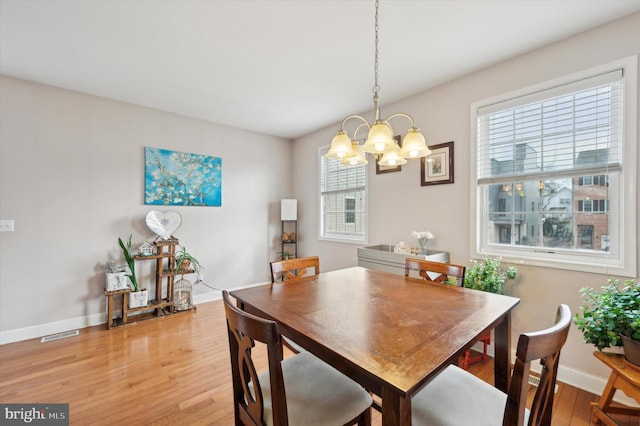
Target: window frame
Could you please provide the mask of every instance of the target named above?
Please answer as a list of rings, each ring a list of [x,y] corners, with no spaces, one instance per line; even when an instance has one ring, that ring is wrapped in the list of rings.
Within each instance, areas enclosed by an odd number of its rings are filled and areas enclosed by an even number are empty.
[[[472,103],[470,107],[470,127],[471,131],[470,156],[472,165],[478,160],[477,154],[478,144],[478,112],[480,108],[529,96],[538,92],[570,85],[575,82],[617,70],[622,68],[623,118],[622,139],[621,143],[622,155],[622,169],[619,176],[611,175],[615,182],[617,178],[618,191],[613,191],[609,198],[611,204],[616,203],[619,210],[616,217],[611,216],[610,230],[615,228],[615,232],[610,231],[606,235],[617,234],[619,241],[619,256],[599,253],[585,253],[574,250],[554,252],[541,247],[525,246],[500,246],[483,241],[484,235],[481,231],[484,217],[490,214],[488,207],[481,204],[483,185],[478,183],[478,171],[476,167],[470,167],[471,223],[470,253],[472,258],[480,258],[490,256],[499,256],[507,261],[528,265],[632,277],[637,276],[637,238],[635,210],[637,205],[637,137],[638,55],[626,58],[545,82]],[[611,205],[607,205],[607,211],[611,212]]]
[[[368,244],[368,222],[369,224],[368,211],[369,196],[368,192],[369,170],[367,165],[359,166],[364,168],[364,234],[361,238],[356,235],[358,234],[348,235],[325,234],[325,223],[324,207],[322,187],[322,162],[325,155],[329,150],[330,144],[318,147],[317,175],[318,201],[318,240],[323,241],[338,242],[351,244],[364,245]],[[342,213],[344,219],[347,212],[357,212],[357,200],[356,202],[356,210],[349,210],[343,209]]]

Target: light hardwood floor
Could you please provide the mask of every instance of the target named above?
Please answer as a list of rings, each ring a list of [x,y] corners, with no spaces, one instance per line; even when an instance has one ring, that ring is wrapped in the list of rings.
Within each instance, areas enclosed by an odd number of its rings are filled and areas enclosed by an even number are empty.
[[[0,346],[0,403],[70,403],[70,424],[75,425],[113,425],[118,424],[153,425],[233,425],[233,410],[227,335],[222,302],[215,301],[199,305],[196,311],[152,320],[109,330],[104,326],[81,329],[79,335],[46,343],[36,339]],[[554,406],[554,425],[588,425],[592,422],[588,406],[598,397],[568,385],[560,384]],[[492,377],[493,361],[471,365],[470,371],[484,379]],[[619,415],[616,419],[621,425],[638,425],[638,420]],[[257,351],[258,368],[266,368],[265,351]],[[373,425],[380,425],[380,414],[373,410]]]

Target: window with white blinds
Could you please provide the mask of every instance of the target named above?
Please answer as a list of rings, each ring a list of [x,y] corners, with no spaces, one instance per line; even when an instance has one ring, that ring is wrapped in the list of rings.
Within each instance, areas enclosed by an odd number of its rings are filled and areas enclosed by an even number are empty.
[[[346,241],[362,242],[366,241],[366,166],[357,167],[340,165],[340,160],[325,158],[328,148],[319,149],[320,177],[320,238],[335,239]]]
[[[635,208],[636,156],[636,139],[637,57],[596,69],[471,105],[474,123],[472,155],[476,161],[472,174],[476,215],[472,223],[475,236],[473,252],[476,256],[497,255],[523,260],[530,263],[569,269],[592,270],[603,273],[636,274],[635,218],[625,210],[625,204]]]
[[[620,161],[622,133],[622,69],[609,73],[511,100],[480,108],[477,113],[477,160],[478,183],[507,182],[516,176],[520,179],[586,175],[620,170]]]

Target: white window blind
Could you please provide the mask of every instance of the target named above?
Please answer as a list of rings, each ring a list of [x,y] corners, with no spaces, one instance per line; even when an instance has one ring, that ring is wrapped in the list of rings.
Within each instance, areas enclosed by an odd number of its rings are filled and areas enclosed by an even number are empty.
[[[534,178],[538,179],[568,177],[578,174],[589,175],[620,170],[622,106],[622,70],[611,72],[564,86],[543,91],[514,100],[509,100],[478,109],[477,130],[477,176],[479,184],[509,182],[516,176],[520,179]]]
[[[328,148],[319,150],[320,170],[321,237],[358,241],[365,241],[366,219],[366,166],[361,166],[356,167],[340,165],[340,160],[325,158]]]

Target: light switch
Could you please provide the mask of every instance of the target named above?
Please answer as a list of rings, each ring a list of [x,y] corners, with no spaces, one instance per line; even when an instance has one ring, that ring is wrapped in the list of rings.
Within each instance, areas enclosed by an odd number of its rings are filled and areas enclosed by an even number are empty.
[[[14,220],[0,220],[0,232],[13,232],[14,230]]]

